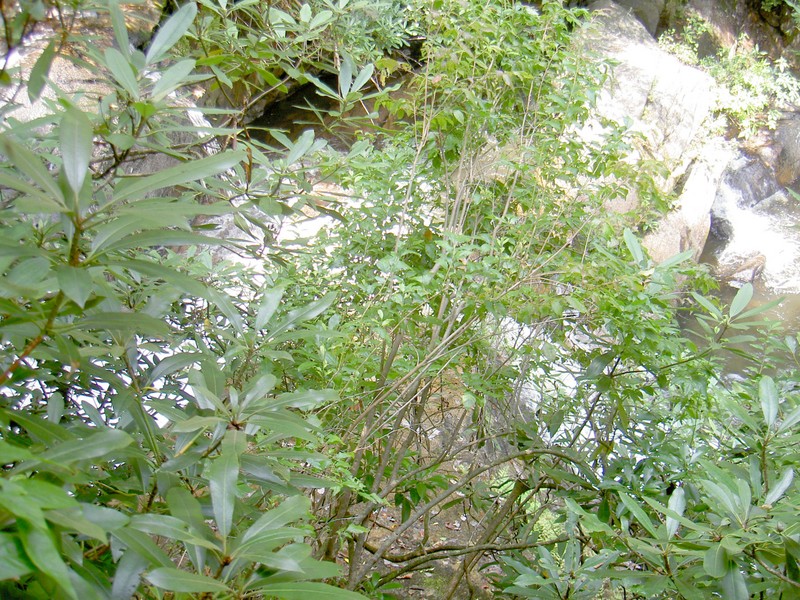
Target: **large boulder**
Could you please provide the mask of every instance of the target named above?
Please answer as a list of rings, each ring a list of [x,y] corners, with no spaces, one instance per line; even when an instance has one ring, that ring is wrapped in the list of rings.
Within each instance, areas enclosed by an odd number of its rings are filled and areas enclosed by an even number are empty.
[[[687,249],[692,249],[696,257],[700,255],[709,231],[711,210],[719,180],[729,159],[722,143],[710,144],[703,140],[704,125],[711,114],[717,94],[717,87],[712,77],[703,71],[684,64],[661,48],[641,22],[627,9],[608,0],[600,0],[589,7],[594,11],[593,27],[585,40],[599,53],[616,63],[609,83],[600,95],[597,110],[600,116],[622,123],[629,123],[633,131],[640,133],[644,141],[633,160],[653,159],[665,165],[669,174],[660,182],[663,193],[672,193],[679,181],[685,182],[674,211],[665,217],[655,232],[647,236],[645,244],[655,261],[661,261]]]
[[[663,13],[667,4],[666,0],[616,0],[617,4],[627,9],[638,19],[651,35],[655,37]]]

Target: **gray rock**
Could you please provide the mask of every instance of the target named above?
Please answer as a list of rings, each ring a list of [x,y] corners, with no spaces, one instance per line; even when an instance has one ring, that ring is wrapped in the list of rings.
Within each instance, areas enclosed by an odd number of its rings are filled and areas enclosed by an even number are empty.
[[[666,0],[614,0],[621,6],[630,10],[653,37],[655,37],[662,14],[666,6]]]

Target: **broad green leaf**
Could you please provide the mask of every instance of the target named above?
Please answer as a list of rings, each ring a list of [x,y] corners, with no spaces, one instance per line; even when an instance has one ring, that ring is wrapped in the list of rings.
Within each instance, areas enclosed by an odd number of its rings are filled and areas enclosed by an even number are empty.
[[[266,596],[274,596],[286,600],[365,600],[365,596],[354,592],[337,588],[327,584],[314,582],[288,582],[286,583],[278,583],[263,585],[256,589]]]
[[[645,265],[645,258],[640,244],[637,238],[629,228],[625,228],[623,235],[624,240],[629,251],[634,259],[637,266],[644,267]]]
[[[715,500],[734,517],[739,517],[736,501],[730,490],[709,480],[701,480],[701,483],[709,496]]]
[[[124,553],[118,564],[114,574],[111,592],[111,600],[130,600],[134,595],[141,583],[141,577],[143,573],[149,565],[149,562],[137,552],[128,550]]]
[[[63,265],[55,269],[57,280],[61,291],[71,300],[80,307],[84,308],[86,302],[91,295],[93,290],[93,283],[92,278],[87,269],[73,266]]]
[[[124,448],[131,444],[133,440],[130,435],[123,431],[114,429],[109,429],[88,436],[82,439],[65,442],[40,454],[39,459],[59,464],[71,464],[77,461],[105,457],[117,450]]]
[[[18,520],[17,525],[22,543],[28,557],[38,570],[50,577],[63,591],[68,598],[79,600],[71,581],[68,569],[61,556],[49,531],[44,531],[32,526],[24,520]]]
[[[11,444],[3,440],[0,440],[0,465],[6,465],[24,460],[33,459],[34,455],[28,450],[22,447]]]
[[[55,54],[56,46],[58,41],[53,38],[48,44],[33,66],[30,73],[27,90],[29,99],[31,103],[36,102],[40,97],[46,83]]]
[[[753,284],[747,283],[740,288],[730,305],[729,314],[732,319],[733,318],[740,314],[745,309],[752,299],[753,293]]]
[[[153,87],[152,94],[152,99],[156,101],[160,100],[168,95],[178,87],[186,83],[186,78],[195,68],[195,61],[191,59],[185,59],[178,62],[162,73],[160,78]]]
[[[110,47],[105,50],[105,59],[106,65],[113,76],[131,97],[134,100],[139,100],[140,96],[139,84],[137,75],[132,64],[120,51],[113,47]]]
[[[193,2],[188,2],[177,11],[162,25],[149,46],[146,55],[146,61],[149,66],[160,60],[166,52],[172,48],[188,30],[194,20],[197,13],[197,5]]]
[[[0,533],[0,580],[17,579],[33,571],[34,566],[24,552],[21,542],[17,536],[6,533]]]
[[[76,439],[76,435],[64,427],[58,425],[33,415],[27,414],[22,411],[7,411],[0,408],[0,414],[4,414],[6,422],[12,420],[24,428],[30,434],[35,438],[49,445],[59,441],[64,442]]]
[[[157,587],[168,591],[190,593],[226,593],[231,591],[227,585],[213,578],[169,567],[155,569],[145,576],[144,578]]]
[[[800,581],[800,568],[798,564],[800,561],[800,544],[792,538],[784,535],[783,537],[784,547],[784,552],[786,563],[786,574],[794,581]]]
[[[673,492],[668,502],[668,508],[681,516],[683,516],[686,505],[685,494],[683,487],[677,487]],[[676,534],[679,524],[678,520],[667,515],[666,522],[667,537],[670,539]]]
[[[276,312],[284,293],[284,288],[275,288],[262,293],[261,301],[255,321],[255,329],[262,329],[269,321]]]
[[[243,151],[226,150],[218,154],[197,160],[183,163],[174,167],[160,171],[151,175],[123,180],[117,187],[114,198],[118,201],[133,200],[144,197],[148,193],[163,188],[180,185],[189,182],[214,176],[229,169],[243,161],[247,157]],[[191,2],[183,6],[194,6]]]
[[[779,481],[775,483],[765,499],[765,504],[769,505],[773,505],[778,502],[785,492],[793,482],[794,470],[792,467],[787,467]]]
[[[59,133],[63,165],[62,169],[68,183],[75,195],[79,194],[86,178],[93,150],[93,126],[84,113],[76,108],[70,108],[64,114],[61,120]]]
[[[352,91],[360,91],[369,80],[372,76],[374,71],[374,67],[372,64],[368,64],[362,69],[358,75],[353,83],[352,87]]]
[[[275,508],[270,510],[262,515],[244,534],[242,540],[243,543],[253,538],[266,531],[282,527],[307,516],[310,509],[310,500],[302,495],[299,494],[288,498]]]
[[[774,381],[771,377],[764,375],[759,382],[759,396],[761,403],[762,411],[766,425],[770,428],[773,426],[777,417],[779,404],[778,391]]]
[[[715,544],[705,552],[703,562],[703,568],[708,575],[715,578],[721,578],[728,572],[728,559],[727,554],[722,544]]]
[[[346,98],[350,91],[353,78],[353,69],[354,67],[353,62],[349,55],[345,54],[342,57],[338,79],[340,94],[342,98]]]
[[[223,540],[226,541],[231,531],[236,494],[236,487],[239,471],[239,457],[238,444],[235,438],[242,433],[231,429],[226,435],[222,445],[221,454],[212,460],[206,475],[209,481],[210,494],[217,528]]]
[[[240,404],[240,411],[244,413],[250,404],[257,400],[261,400],[272,391],[277,383],[277,378],[269,372],[251,380],[243,392],[243,397]]]
[[[750,595],[747,584],[741,571],[736,563],[731,563],[727,572],[721,582],[721,587],[723,591],[723,598],[726,600],[750,600]]]

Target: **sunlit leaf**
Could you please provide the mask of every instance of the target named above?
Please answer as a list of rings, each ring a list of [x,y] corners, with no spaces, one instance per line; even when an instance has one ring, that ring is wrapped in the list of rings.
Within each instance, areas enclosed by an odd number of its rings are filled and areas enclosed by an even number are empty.
[[[223,593],[231,591],[226,584],[210,577],[173,568],[159,568],[148,573],[145,577],[150,583],[162,589],[173,592],[196,593]]]
[[[750,302],[753,296],[753,284],[747,283],[740,288],[730,305],[729,314],[731,318],[733,318],[740,314],[747,306]]]
[[[764,375],[759,382],[759,396],[761,403],[762,411],[766,425],[771,428],[776,420],[778,412],[779,404],[778,392],[777,387],[774,381],[771,377]]]
[[[31,103],[36,102],[40,97],[46,83],[55,55],[57,40],[54,39],[50,41],[34,64],[31,70],[28,82],[28,97]]]
[[[91,123],[83,112],[75,108],[70,108],[64,114],[61,120],[59,129],[63,167],[63,172],[72,190],[76,195],[80,192],[86,178],[90,161],[92,157],[93,141],[93,128]]]
[[[193,2],[187,2],[178,10],[162,25],[153,39],[150,43],[146,55],[146,60],[147,64],[153,64],[161,59],[165,53],[173,47],[188,30],[194,20],[197,13],[197,5]]]

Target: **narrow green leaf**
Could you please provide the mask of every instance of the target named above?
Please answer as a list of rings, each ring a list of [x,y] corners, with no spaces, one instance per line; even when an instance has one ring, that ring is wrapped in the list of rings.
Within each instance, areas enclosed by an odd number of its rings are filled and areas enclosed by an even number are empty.
[[[213,510],[218,531],[225,542],[231,531],[235,501],[236,486],[239,472],[239,455],[236,449],[236,443],[230,439],[240,432],[228,431],[219,456],[212,460],[206,475],[208,479]]]
[[[683,516],[686,505],[685,494],[683,487],[677,487],[673,492],[668,502],[668,508],[681,516]],[[667,515],[666,520],[666,527],[668,539],[671,539],[677,532],[679,525],[678,520]]]
[[[71,464],[77,461],[105,457],[117,450],[124,448],[131,444],[133,440],[130,435],[123,431],[114,429],[97,432],[82,439],[65,442],[40,454],[39,459],[61,464]]]
[[[116,530],[111,534],[120,541],[131,552],[135,552],[147,561],[149,565],[158,565],[164,567],[171,567],[173,564],[169,557],[152,539],[148,534],[132,529],[126,527],[121,529]]]
[[[706,298],[703,296],[695,292],[692,292],[692,295],[695,300],[712,315],[718,319],[722,317],[722,314],[719,309]]]
[[[138,101],[140,97],[139,83],[136,72],[132,64],[120,51],[113,47],[108,47],[104,53],[106,65],[114,78],[125,90],[130,95],[133,100]]]
[[[619,492],[619,496],[623,503],[636,519],[647,531],[652,537],[656,538],[658,537],[656,529],[647,514],[633,498],[624,492]]]
[[[197,5],[193,2],[187,2],[166,21],[160,28],[158,32],[150,44],[146,54],[146,64],[151,65],[160,60],[165,53],[174,46],[187,31],[191,25],[197,13]]]
[[[337,588],[327,584],[314,582],[289,582],[285,583],[276,583],[264,585],[257,588],[264,596],[274,596],[286,600],[366,600],[366,597],[354,592]]]
[[[120,8],[118,0],[108,0],[108,8],[109,11],[115,38],[118,48],[127,60],[130,56],[129,49],[130,43],[124,16],[123,12]]]
[[[80,192],[86,178],[93,150],[93,126],[84,113],[76,108],[70,108],[64,114],[61,120],[59,133],[63,165],[63,172],[71,189],[76,195]]]
[[[774,425],[777,417],[779,404],[778,392],[777,387],[773,379],[769,376],[763,376],[759,382],[759,396],[761,403],[762,410],[766,425],[770,428]]]
[[[282,527],[290,523],[307,516],[310,509],[310,500],[302,495],[299,494],[288,498],[275,508],[265,513],[254,523],[250,527],[245,533],[242,539],[242,543],[246,542],[264,532]]]
[[[7,156],[13,166],[33,181],[37,185],[51,198],[61,205],[65,206],[63,194],[55,179],[43,164],[39,157],[8,136],[0,133],[0,151]]]
[[[145,576],[149,582],[157,587],[168,591],[188,593],[224,593],[232,591],[223,583],[210,577],[173,568],[165,568],[157,568]]]
[[[643,251],[637,238],[629,228],[625,228],[623,235],[624,241],[636,264],[642,268],[645,264],[645,260]]]
[[[794,471],[792,467],[787,467],[780,479],[772,488],[769,492],[765,500],[765,504],[773,506],[777,502],[778,502],[785,492],[793,482]]]
[[[255,329],[262,329],[270,320],[279,306],[285,290],[281,288],[276,288],[262,293],[261,301],[255,321]]]
[[[180,519],[173,516],[154,514],[139,514],[132,517],[130,523],[131,528],[153,535],[157,535],[218,551],[222,550],[217,544],[202,538],[189,531],[187,523]]]
[[[147,383],[150,387],[156,382],[185,368],[198,362],[203,358],[204,354],[199,352],[180,352],[180,353],[169,356],[159,361],[147,374]]]
[[[53,39],[48,44],[33,66],[30,73],[28,84],[28,96],[31,103],[36,102],[40,97],[46,83],[55,54],[57,40]]]
[[[105,253],[135,248],[143,248],[159,246],[213,246],[225,244],[225,240],[215,237],[207,236],[192,232],[171,230],[156,230],[130,234],[112,243],[107,243],[103,249]]]
[[[246,156],[243,151],[227,150],[218,154],[172,167],[147,176],[127,179],[122,181],[117,187],[114,198],[118,201],[124,201],[142,198],[148,193],[162,188],[174,186],[201,179],[211,177],[223,172],[240,163]],[[195,6],[190,3],[183,6]]]
[[[269,337],[273,339],[282,333],[292,328],[299,323],[309,320],[319,315],[330,307],[336,298],[336,294],[332,292],[327,294],[318,300],[298,309],[293,310],[289,312],[285,320],[280,323],[275,330],[269,332]]]
[[[130,334],[134,333],[144,336],[166,339],[171,335],[168,325],[161,320],[142,313],[114,312],[90,314],[76,323],[76,328],[84,330],[96,330],[126,333]]]
[[[152,100],[158,101],[165,97],[178,87],[185,84],[187,76],[194,70],[196,63],[193,59],[185,59],[178,62],[162,73],[160,78],[153,87],[152,94]]]
[[[730,317],[733,318],[743,311],[751,301],[753,294],[753,284],[747,283],[740,288],[733,300],[730,307],[729,312]]]
[[[93,290],[93,283],[92,278],[87,269],[78,267],[63,265],[55,269],[58,283],[60,288],[69,299],[76,303],[79,307],[83,308],[86,302],[91,295]]]
[[[796,424],[800,421],[800,406],[798,406],[789,414],[784,418],[779,427],[778,430],[779,433],[783,433],[789,430]]]
[[[339,401],[339,395],[335,390],[329,389],[321,390],[303,390],[285,393],[279,395],[275,398],[269,400],[262,405],[272,411],[278,408],[289,407],[307,410],[320,405],[334,403]]]

